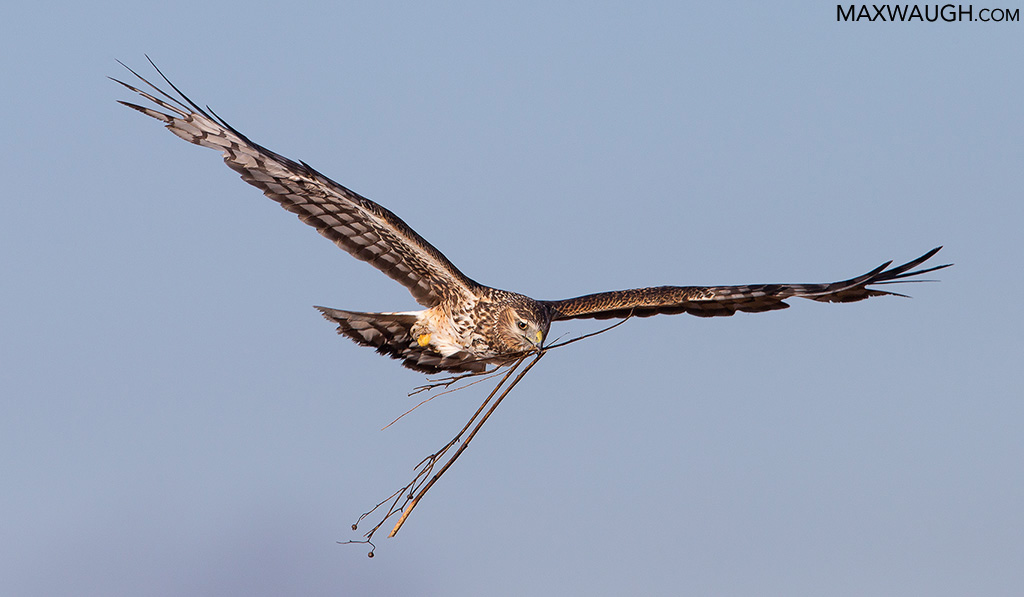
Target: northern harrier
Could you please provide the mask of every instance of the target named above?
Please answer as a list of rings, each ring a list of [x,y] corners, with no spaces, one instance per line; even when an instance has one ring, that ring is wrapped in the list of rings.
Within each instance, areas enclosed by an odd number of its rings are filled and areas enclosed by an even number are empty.
[[[851,302],[893,293],[868,286],[897,282],[949,266],[943,265],[912,271],[939,251],[938,247],[903,265],[889,268],[891,261],[857,277],[838,282],[815,284],[766,284],[731,286],[666,286],[605,292],[561,300],[539,301],[520,294],[481,285],[463,274],[441,253],[392,212],[324,176],[304,162],[296,162],[256,144],[209,110],[200,108],[160,73],[177,96],[170,95],[129,69],[152,93],[115,80],[155,104],[164,111],[125,102],[119,102],[165,123],[167,129],[189,142],[221,151],[226,164],[248,182],[356,258],[364,260],[406,287],[425,310],[411,312],[371,313],[316,307],[327,319],[337,324],[339,333],[421,372],[480,372],[489,365],[503,365],[543,348],[551,322],[579,318],[605,319],[686,313],[704,317],[729,316],[736,312],[759,312],[787,308],[786,299],[796,297],[825,302]]]

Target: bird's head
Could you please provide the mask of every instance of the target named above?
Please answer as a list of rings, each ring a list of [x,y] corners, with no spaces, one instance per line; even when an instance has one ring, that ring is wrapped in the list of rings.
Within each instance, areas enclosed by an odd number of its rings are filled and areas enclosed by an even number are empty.
[[[504,351],[511,352],[535,351],[541,348],[547,335],[551,319],[542,306],[532,301],[517,301],[502,308],[499,314],[497,324],[498,334],[502,341]]]

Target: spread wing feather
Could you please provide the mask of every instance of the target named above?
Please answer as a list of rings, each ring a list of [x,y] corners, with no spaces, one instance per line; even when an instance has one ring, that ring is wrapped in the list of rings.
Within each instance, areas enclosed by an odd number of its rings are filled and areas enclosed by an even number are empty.
[[[442,302],[457,301],[473,296],[479,285],[464,275],[444,256],[391,211],[331,180],[303,162],[295,162],[251,141],[210,110],[201,108],[194,103],[157,70],[179,98],[166,93],[126,66],[129,71],[152,90],[154,94],[118,80],[113,80],[154,103],[166,112],[122,101],[120,103],[165,123],[170,131],[189,142],[221,151],[226,164],[241,175],[242,179],[259,188],[269,197],[355,257],[369,263],[408,288],[418,303],[430,308]]]
[[[948,267],[949,264],[911,271],[935,255],[942,247],[938,247],[918,258],[900,266],[889,268],[892,262],[888,262],[863,275],[839,282],[820,284],[767,284],[732,286],[682,287],[668,286],[605,292],[557,301],[543,301],[552,312],[552,321],[583,318],[604,319],[686,313],[703,317],[728,316],[736,312],[759,312],[788,308],[785,299],[796,297],[825,302],[854,302],[874,296],[889,295],[905,296],[891,292],[868,287],[873,285],[919,281],[905,279]]]

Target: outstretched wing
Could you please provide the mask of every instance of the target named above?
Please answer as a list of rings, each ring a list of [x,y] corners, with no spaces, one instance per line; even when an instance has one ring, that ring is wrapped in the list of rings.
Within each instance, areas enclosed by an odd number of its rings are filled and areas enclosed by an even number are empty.
[[[251,141],[208,109],[204,110],[191,101],[157,69],[161,76],[179,97],[169,95],[126,66],[128,70],[153,91],[155,95],[118,80],[113,80],[151,101],[166,112],[122,101],[120,103],[165,123],[169,130],[189,142],[221,151],[226,164],[240,174],[243,180],[255,186],[354,257],[366,261],[408,288],[418,302],[427,307],[472,296],[479,285],[464,275],[442,254],[392,212],[324,176],[305,163],[290,160]]]
[[[564,300],[543,302],[551,311],[553,321],[584,318],[603,319],[685,313],[704,317],[729,316],[736,312],[758,312],[789,308],[784,300],[795,296],[824,302],[854,302],[874,296],[889,295],[906,296],[868,287],[874,285],[912,281],[907,278],[949,267],[951,263],[910,272],[941,250],[940,246],[918,258],[900,266],[889,268],[891,261],[861,276],[840,282],[820,284],[768,284],[732,286],[686,287],[666,286],[599,293]]]

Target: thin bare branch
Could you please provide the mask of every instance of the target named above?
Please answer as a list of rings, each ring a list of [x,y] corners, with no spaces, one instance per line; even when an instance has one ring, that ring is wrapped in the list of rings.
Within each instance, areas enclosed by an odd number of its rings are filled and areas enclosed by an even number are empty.
[[[431,478],[429,482],[425,485],[413,499],[406,504],[399,520],[387,537],[394,537],[398,532],[412,511],[426,493],[433,485],[452,465],[466,449],[473,438],[501,402],[538,361],[547,353],[539,351],[536,356],[519,374],[496,400],[487,412],[480,420],[463,443],[451,458],[447,460],[439,472]],[[504,382],[507,377],[496,387],[495,392]],[[521,357],[517,364],[521,364],[525,357]],[[488,400],[493,396],[493,391]]]
[[[612,325],[597,331],[593,332],[559,343],[544,347],[544,351],[562,347],[609,331],[623,324],[631,318],[633,317],[632,312],[621,320]]]
[[[411,396],[441,387],[449,387],[453,384],[468,378],[483,376],[490,376],[495,374],[500,371],[501,367],[496,367],[493,369],[477,372],[470,372],[443,378],[432,380],[428,379],[428,383],[414,388],[407,396]]]
[[[440,396],[464,389],[495,377],[501,373],[502,367],[497,367],[489,371],[470,373],[446,378],[418,387],[408,394],[410,397],[424,391],[428,391],[442,387],[448,388],[453,384],[457,382],[471,377],[484,376],[480,379],[468,383],[464,385],[449,389],[430,396],[397,417],[387,425],[382,428],[382,431],[388,428],[402,418],[426,403]]]
[[[355,531],[361,521],[386,503],[391,502],[381,520],[369,531],[364,534],[365,540],[351,541],[344,543],[369,543],[372,548],[368,555],[372,558],[375,547],[371,541],[374,534],[388,519],[397,514],[402,513],[400,522],[392,532],[392,537],[411,511],[407,504],[414,501],[418,502],[429,488],[451,464],[457,456],[449,459],[440,473],[431,477],[434,468],[471,427],[498,392],[507,382],[526,358],[524,355],[510,365],[504,375],[463,428],[441,449],[420,461],[415,468],[416,473],[410,482],[361,516],[352,527]],[[529,364],[526,368],[505,391],[498,400],[500,402],[536,361]],[[495,403],[466,439],[467,443],[494,409]],[[463,444],[456,454],[461,454],[467,444]]]
[[[368,544],[372,547],[367,556],[373,557],[376,547],[372,542],[373,535],[393,516],[400,514],[399,519],[387,537],[394,537],[402,527],[416,506],[430,489],[461,455],[497,407],[530,370],[548,351],[606,332],[626,322],[632,314],[620,321],[603,329],[563,342],[557,342],[541,349],[508,356],[514,360],[490,370],[463,374],[437,379],[415,389],[409,395],[444,388],[442,392],[430,396],[392,421],[385,429],[404,416],[435,397],[460,390],[504,374],[462,429],[446,444],[439,450],[423,459],[414,467],[415,475],[409,483],[380,502],[369,511],[361,515],[352,529],[357,530],[359,523],[386,504],[389,505],[380,521],[364,534],[364,539],[338,543]],[[514,379],[512,377],[527,358],[531,355],[535,356]],[[463,443],[452,455],[445,459],[449,451],[459,442]],[[453,388],[451,386],[472,378],[481,378]],[[442,467],[434,475],[434,469],[439,463]],[[462,436],[468,432],[468,436],[462,442]]]

